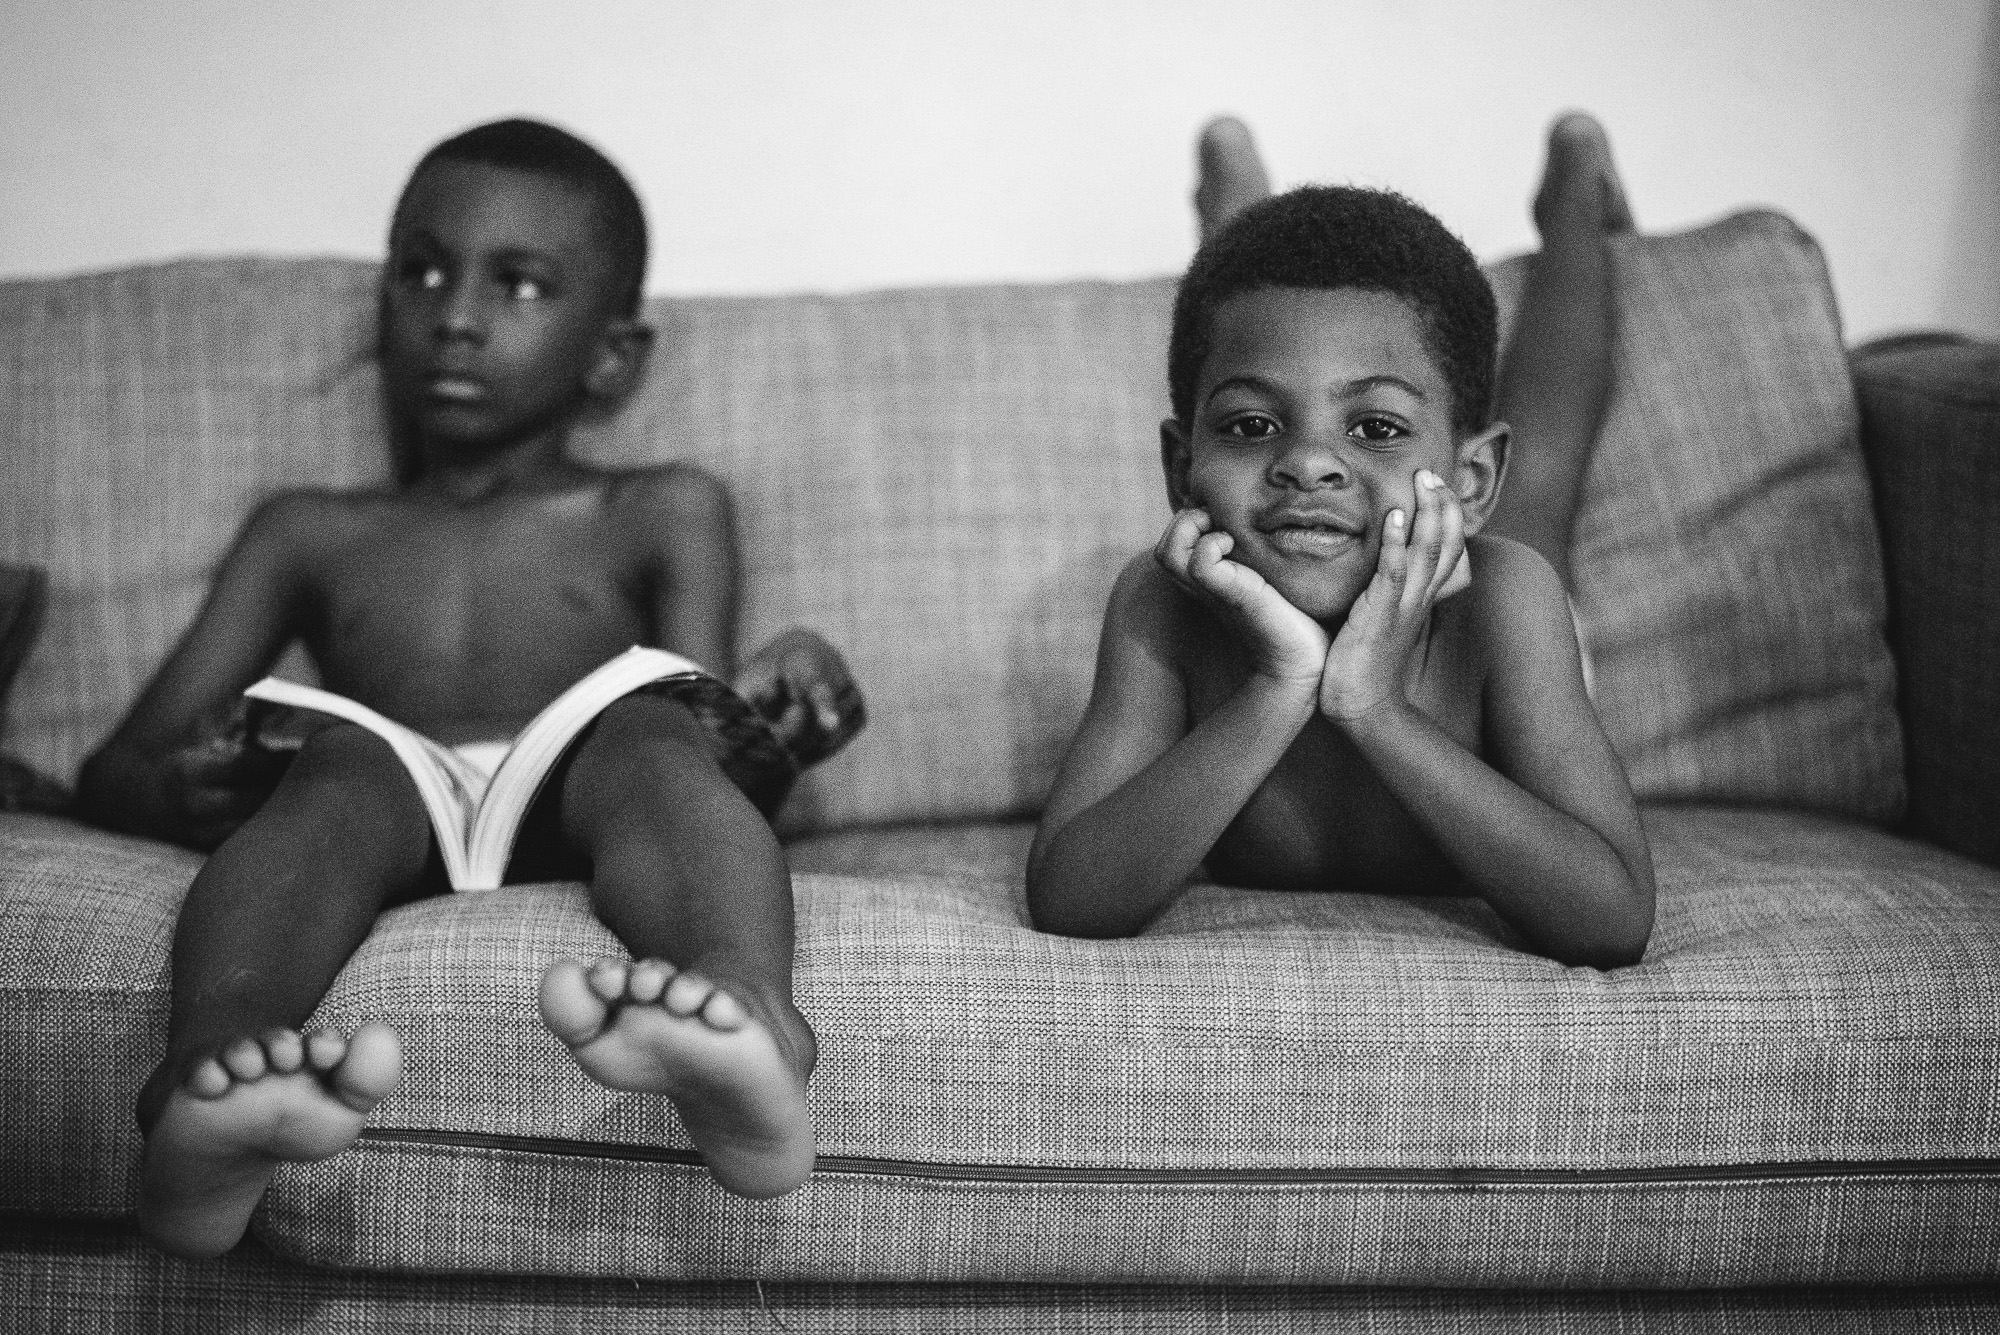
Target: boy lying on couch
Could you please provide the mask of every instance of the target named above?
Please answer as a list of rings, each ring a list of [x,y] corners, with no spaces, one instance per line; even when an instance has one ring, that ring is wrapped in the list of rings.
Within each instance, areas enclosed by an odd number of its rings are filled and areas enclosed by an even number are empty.
[[[809,633],[787,632],[734,674],[737,559],[727,497],[717,481],[686,465],[608,473],[571,462],[564,445],[577,414],[621,395],[642,369],[652,332],[637,320],[646,250],[644,215],[628,182],[597,150],[550,126],[516,120],[479,127],[436,146],[417,164],[393,214],[381,301],[380,352],[387,391],[413,446],[416,477],[400,490],[280,495],[244,525],[196,621],[81,778],[81,807],[102,824],[216,850],[191,886],[175,928],[168,1049],[137,1099],[146,1140],[139,1223],[172,1252],[215,1255],[237,1242],[279,1161],[324,1158],[349,1146],[400,1075],[398,1038],[378,1023],[349,1036],[299,1030],[383,909],[442,888],[434,831],[409,775],[382,739],[350,723],[314,731],[271,791],[271,763],[219,742],[216,724],[294,637],[305,641],[328,687],[461,751],[506,738],[585,673],[635,642],[670,647],[739,686],[805,760],[829,754],[861,727],[862,705],[837,654]],[[665,1094],[724,1187],[760,1198],[798,1187],[815,1161],[805,1097],[815,1038],[792,1001],[793,908],[786,857],[761,814],[727,779],[701,723],[673,700],[637,693],[607,707],[551,777],[526,827],[515,879],[588,877],[593,909],[640,962],[555,963],[541,983],[542,1016],[588,1076],[612,1088]]]
[[[1303,890],[1479,894],[1537,950],[1568,963],[1610,968],[1641,958],[1655,912],[1651,861],[1624,772],[1592,709],[1565,591],[1570,519],[1610,382],[1608,231],[1631,226],[1601,129],[1575,114],[1556,123],[1535,211],[1545,246],[1530,273],[1514,357],[1498,388],[1502,421],[1492,418],[1495,299],[1469,251],[1431,216],[1396,194],[1342,187],[1306,188],[1267,200],[1262,170],[1240,125],[1210,127],[1197,199],[1208,235],[1178,290],[1168,358],[1173,414],[1160,428],[1172,519],[1154,552],[1126,565],[1106,611],[1091,701],[1045,808],[1029,863],[1028,904],[1038,927],[1076,935],[1130,935],[1168,905],[1199,867],[1236,884]],[[1504,507],[1500,487],[1518,453],[1523,484]]]

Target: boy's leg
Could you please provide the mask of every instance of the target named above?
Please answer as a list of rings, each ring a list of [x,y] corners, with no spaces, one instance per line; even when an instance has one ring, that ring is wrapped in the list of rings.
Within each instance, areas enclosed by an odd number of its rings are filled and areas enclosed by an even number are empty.
[[[172,994],[167,1053],[140,1091],[137,1112],[146,1136],[138,1223],[159,1246],[184,1255],[216,1255],[237,1243],[278,1162],[321,1159],[348,1147],[401,1073],[395,1034],[382,1024],[366,1025],[349,1040],[329,1031],[298,1032],[385,904],[416,886],[430,854],[428,818],[412,783],[386,744],[358,727],[342,724],[310,738],[268,802],[203,865],[182,905],[172,949]]]
[[[1246,124],[1234,117],[1224,116],[1209,121],[1199,134],[1197,149],[1198,179],[1193,198],[1201,239],[1205,241],[1236,213],[1271,194],[1269,179]]]
[[[1607,236],[1633,228],[1602,127],[1587,114],[1572,112],[1559,117],[1550,130],[1546,167],[1533,207],[1543,249],[1531,259],[1514,334],[1499,374],[1496,415],[1514,428],[1506,481],[1488,531],[1515,538],[1537,549],[1569,584],[1571,533],[1582,482],[1609,397],[1613,368],[1613,276]]]
[[[817,1053],[812,1032],[792,1001],[793,907],[789,871],[781,848],[762,816],[724,776],[699,725],[683,707],[656,697],[635,695],[608,708],[578,748],[561,785],[562,831],[592,862],[591,900],[598,915],[640,962],[602,961],[588,970],[561,960],[543,977],[541,1013],[587,1074],[608,1086],[667,1095],[719,1183],[740,1194],[762,1198],[793,1190],[811,1173],[815,1150],[804,1090]]]

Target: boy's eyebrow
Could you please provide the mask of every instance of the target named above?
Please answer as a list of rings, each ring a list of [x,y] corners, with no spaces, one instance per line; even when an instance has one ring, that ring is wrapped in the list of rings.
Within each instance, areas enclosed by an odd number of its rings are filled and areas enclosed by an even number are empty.
[[[1399,389],[1421,401],[1428,401],[1428,395],[1416,385],[1400,377],[1387,374],[1378,374],[1359,378],[1335,387],[1334,398],[1350,398],[1374,388],[1386,387]],[[1203,402],[1209,401],[1222,391],[1233,386],[1241,386],[1266,392],[1276,392],[1276,386],[1262,377],[1251,373],[1228,376],[1212,387]]]
[[[1428,396],[1422,389],[1401,377],[1385,374],[1378,374],[1357,379],[1341,386],[1337,392],[1338,397],[1352,397],[1369,389],[1380,387],[1397,388],[1420,400],[1427,400]]]
[[[505,263],[531,261],[560,268],[560,258],[553,253],[532,247],[509,247],[494,251],[490,258]],[[450,249],[436,234],[422,224],[410,226],[406,235],[409,240],[421,242],[441,251]]]

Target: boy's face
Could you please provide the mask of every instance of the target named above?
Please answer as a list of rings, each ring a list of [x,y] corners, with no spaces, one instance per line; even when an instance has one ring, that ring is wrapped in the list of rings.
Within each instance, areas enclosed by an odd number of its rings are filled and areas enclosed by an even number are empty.
[[[558,423],[581,401],[594,373],[601,376],[622,321],[614,265],[603,242],[596,204],[586,194],[546,175],[444,160],[425,167],[409,188],[391,236],[383,305],[382,357],[389,394],[427,440],[467,446],[508,445]]]
[[[1163,443],[1170,496],[1176,506],[1199,505],[1235,542],[1229,558],[1252,567],[1299,609],[1324,622],[1342,617],[1375,573],[1386,517],[1393,508],[1415,516],[1415,473],[1428,467],[1460,497],[1468,536],[1481,525],[1496,493],[1504,426],[1461,442],[1453,429],[1451,392],[1426,347],[1417,313],[1398,297],[1370,290],[1266,288],[1231,297],[1214,312],[1209,354],[1197,381],[1192,422],[1163,422]]]

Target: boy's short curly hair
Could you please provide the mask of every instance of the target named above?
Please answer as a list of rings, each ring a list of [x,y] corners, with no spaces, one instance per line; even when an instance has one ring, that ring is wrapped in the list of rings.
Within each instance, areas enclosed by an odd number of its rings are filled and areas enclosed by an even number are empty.
[[[479,125],[440,142],[424,154],[410,174],[391,220],[392,236],[412,186],[432,164],[440,162],[469,163],[536,174],[557,180],[587,195],[600,210],[607,250],[613,261],[620,306],[629,315],[636,315],[641,304],[648,249],[648,233],[643,207],[629,180],[602,152],[568,131],[537,120],[514,118]]]
[[[1289,191],[1246,208],[1200,247],[1179,285],[1173,313],[1168,372],[1172,409],[1182,423],[1192,423],[1197,379],[1210,351],[1213,315],[1226,300],[1245,291],[1273,287],[1325,290],[1351,287],[1388,293],[1408,303],[1419,316],[1427,348],[1451,391],[1453,428],[1470,434],[1490,421],[1497,343],[1497,314],[1492,290],[1466,245],[1423,208],[1395,192],[1346,186],[1310,186]]]

